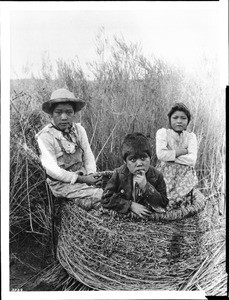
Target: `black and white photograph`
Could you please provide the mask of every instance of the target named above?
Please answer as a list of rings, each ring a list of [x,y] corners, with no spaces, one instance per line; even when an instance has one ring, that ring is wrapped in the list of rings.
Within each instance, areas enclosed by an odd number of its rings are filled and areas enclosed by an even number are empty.
[[[226,270],[226,90],[228,83],[228,1],[214,1],[10,1],[1,1],[1,180],[2,292],[3,300],[10,299],[204,299],[213,296],[227,297],[228,277]]]

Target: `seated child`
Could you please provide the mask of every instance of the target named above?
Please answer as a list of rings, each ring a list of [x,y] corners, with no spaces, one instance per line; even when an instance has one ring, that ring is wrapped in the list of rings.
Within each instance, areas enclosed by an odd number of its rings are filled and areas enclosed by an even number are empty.
[[[142,133],[133,133],[126,136],[122,144],[122,156],[124,160],[124,164],[120,167],[114,170],[114,172],[111,178],[108,182],[102,194],[101,203],[104,208],[111,209],[119,213],[126,214],[131,211],[140,217],[144,218],[154,211],[159,212],[164,212],[168,202],[166,191],[166,187],[162,173],[158,171],[152,166],[150,164],[152,153],[150,142]]]
[[[167,189],[167,195],[169,202],[166,210],[171,210],[186,206],[192,203],[192,194],[198,183],[198,180],[195,169],[195,165],[197,158],[197,151],[198,147],[197,138],[194,132],[187,130],[187,128],[191,119],[191,114],[188,108],[182,103],[176,103],[171,109],[168,114],[169,128],[162,128],[157,131],[156,136],[156,152],[159,162],[157,168],[163,174]]]

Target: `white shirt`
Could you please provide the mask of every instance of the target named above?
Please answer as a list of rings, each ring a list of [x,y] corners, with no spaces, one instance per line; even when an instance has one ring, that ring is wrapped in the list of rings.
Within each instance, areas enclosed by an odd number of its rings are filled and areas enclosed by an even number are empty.
[[[40,149],[41,155],[40,159],[42,164],[46,171],[48,175],[57,180],[65,182],[69,182],[77,180],[76,173],[65,170],[58,165],[57,160],[58,155],[61,155],[61,150],[56,139],[60,139],[65,141],[66,143],[70,143],[63,136],[62,132],[57,130],[53,128],[51,124],[49,124],[41,130],[36,136],[38,144]],[[89,174],[96,172],[96,164],[95,159],[88,141],[88,137],[84,128],[80,123],[74,123],[73,125],[77,132],[77,136],[81,146],[84,151],[83,158],[83,162],[85,170],[86,168],[86,173]]]
[[[156,154],[158,159],[162,161],[168,162],[169,161],[185,165],[194,166],[196,162],[197,158],[197,140],[196,135],[192,132],[184,131],[180,134],[176,133],[174,130],[170,129],[160,128],[156,133]],[[176,154],[175,150],[183,148],[187,149],[189,153],[185,155],[181,155],[176,158]]]

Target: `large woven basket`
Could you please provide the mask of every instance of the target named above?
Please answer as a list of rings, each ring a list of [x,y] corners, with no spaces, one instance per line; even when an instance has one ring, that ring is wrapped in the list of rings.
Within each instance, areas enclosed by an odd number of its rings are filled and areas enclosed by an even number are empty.
[[[155,213],[147,220],[141,220],[133,215],[123,216],[111,211],[103,209],[100,205],[95,208],[87,210],[76,200],[64,203],[62,210],[62,218],[57,250],[58,260],[71,277],[96,290],[179,290],[187,280],[197,269],[207,254],[208,250],[206,246],[206,234],[209,230],[208,214],[205,208],[205,198],[200,191],[195,190],[193,194],[193,204],[185,208],[161,214]]]

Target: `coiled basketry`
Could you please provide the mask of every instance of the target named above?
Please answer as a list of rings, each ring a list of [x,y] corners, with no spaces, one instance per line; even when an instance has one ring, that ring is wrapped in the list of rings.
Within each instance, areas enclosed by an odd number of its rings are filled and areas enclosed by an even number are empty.
[[[96,290],[178,290],[196,270],[201,262],[207,254],[205,235],[209,228],[208,215],[204,208],[206,201],[201,191],[195,190],[193,194],[192,206],[161,214],[155,213],[147,220],[140,219],[131,214],[123,216],[111,211],[103,209],[100,205],[86,209],[81,202],[76,200],[63,203],[61,229],[59,235],[57,251],[58,260],[71,277]]]

